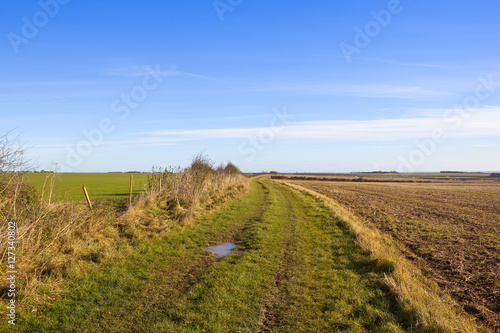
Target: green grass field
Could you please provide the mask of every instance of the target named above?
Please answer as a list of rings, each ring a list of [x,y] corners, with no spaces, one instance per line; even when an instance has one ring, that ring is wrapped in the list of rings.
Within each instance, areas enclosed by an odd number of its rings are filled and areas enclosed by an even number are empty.
[[[52,197],[52,201],[72,200],[85,200],[81,186],[85,186],[91,199],[108,198],[120,198],[127,197],[129,193],[130,175],[133,175],[133,194],[137,194],[142,190],[147,183],[148,177],[152,175],[148,173],[56,173],[55,184]],[[30,173],[26,175],[26,180],[41,192],[46,181],[45,187],[44,196],[48,196],[52,174],[44,173]]]

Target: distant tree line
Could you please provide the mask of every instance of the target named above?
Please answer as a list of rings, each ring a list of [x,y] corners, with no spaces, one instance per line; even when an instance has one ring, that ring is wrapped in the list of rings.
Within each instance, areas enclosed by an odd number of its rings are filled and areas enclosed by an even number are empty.
[[[418,181],[411,179],[405,180],[397,179],[399,180],[389,179],[373,179],[362,177],[352,178],[340,178],[318,177],[296,176],[272,175],[270,179],[285,180],[290,180],[313,181],[321,181],[352,182],[381,182],[388,183],[386,182],[397,183],[413,183],[417,182],[422,183],[430,183],[430,181]]]

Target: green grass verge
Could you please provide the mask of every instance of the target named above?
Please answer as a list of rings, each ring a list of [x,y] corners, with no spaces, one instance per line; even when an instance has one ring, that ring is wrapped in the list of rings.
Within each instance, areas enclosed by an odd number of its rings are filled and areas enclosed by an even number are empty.
[[[253,182],[251,190],[245,197],[236,200],[226,208],[205,216],[190,226],[176,226],[166,235],[149,240],[123,245],[124,255],[122,259],[100,264],[89,264],[79,273],[68,277],[63,298],[35,312],[25,309],[20,314],[16,328],[21,332],[217,332],[394,332],[423,331],[413,327],[415,315],[402,311],[384,283],[384,274],[389,274],[394,268],[392,263],[375,261],[356,244],[355,234],[317,199],[284,186],[268,182]],[[219,244],[226,241],[237,241],[237,254],[231,254],[218,260],[205,250],[206,246]]]

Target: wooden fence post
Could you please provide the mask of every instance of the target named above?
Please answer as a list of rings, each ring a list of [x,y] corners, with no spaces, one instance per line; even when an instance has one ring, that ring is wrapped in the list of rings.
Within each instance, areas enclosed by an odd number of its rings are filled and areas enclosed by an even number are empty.
[[[87,201],[88,205],[91,211],[92,209],[92,205],[90,200],[85,186],[82,187]]]
[[[132,199],[133,183],[133,175],[130,175],[130,182],[129,197],[129,201],[128,205],[130,209],[131,206],[132,204]]]

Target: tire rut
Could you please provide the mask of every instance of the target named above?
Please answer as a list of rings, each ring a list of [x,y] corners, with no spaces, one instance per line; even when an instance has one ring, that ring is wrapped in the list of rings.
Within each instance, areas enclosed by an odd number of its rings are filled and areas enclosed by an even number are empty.
[[[282,265],[274,277],[275,283],[275,287],[271,293],[272,302],[266,307],[263,323],[260,332],[272,332],[275,328],[279,327],[282,319],[280,313],[280,308],[286,296],[285,286],[287,281],[290,279],[292,263],[293,263],[293,250],[295,242],[295,226],[297,222],[297,216],[293,205],[290,199],[286,194],[283,189],[276,186],[272,186],[278,193],[280,198],[284,203],[288,212],[287,218],[288,222],[287,226],[288,228],[287,236],[283,246],[283,252]]]

